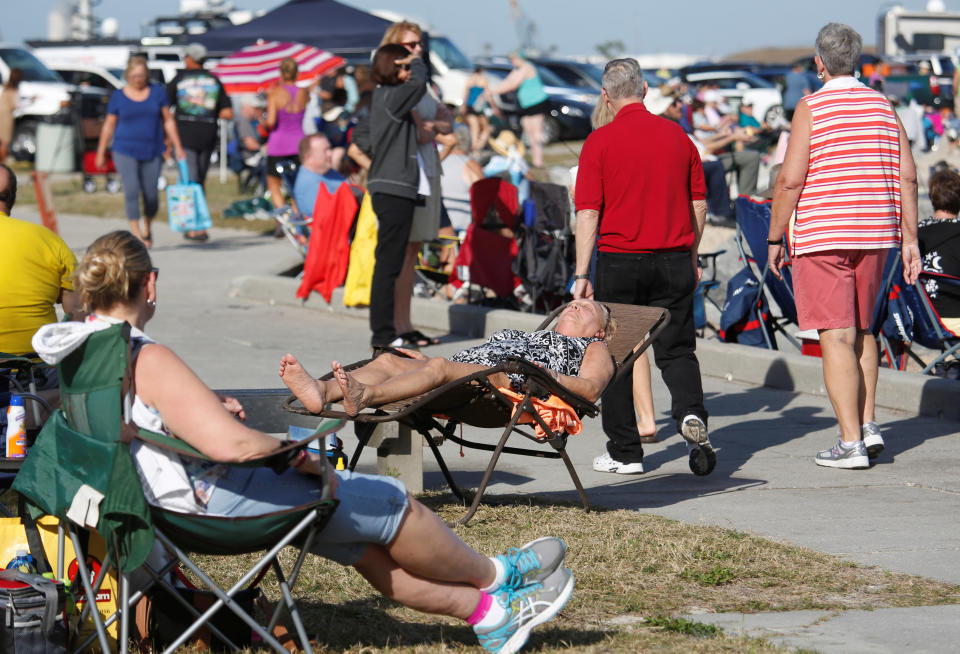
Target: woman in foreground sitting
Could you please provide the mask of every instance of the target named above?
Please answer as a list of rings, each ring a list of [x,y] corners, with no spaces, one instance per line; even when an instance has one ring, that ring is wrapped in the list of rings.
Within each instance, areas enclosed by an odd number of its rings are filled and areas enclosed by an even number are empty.
[[[468,375],[494,367],[509,357],[519,357],[546,368],[565,388],[591,401],[597,400],[615,372],[606,342],[617,328],[606,306],[593,300],[581,299],[569,303],[559,316],[555,329],[529,333],[508,329],[498,331],[485,343],[459,352],[448,359],[441,357],[428,358],[406,350],[401,351],[415,358],[384,354],[362,367],[349,373],[336,361],[332,362],[334,380],[320,381],[310,376],[294,356],[288,353],[281,361],[280,375],[287,386],[309,411],[320,414],[327,402],[342,401],[347,415],[356,415],[364,408],[416,396]],[[523,376],[495,373],[489,377],[495,385],[519,390]]]
[[[564,567],[565,546],[559,538],[541,538],[495,558],[486,558],[462,542],[435,514],[411,497],[398,479],[333,470],[325,458],[303,450],[280,477],[269,468],[229,465],[267,456],[278,447],[278,440],[243,425],[244,411],[236,399],[216,396],[171,349],[156,343],[141,331],[157,310],[158,270],[153,268],[146,247],[130,231],[107,233],[92,244],[76,269],[76,284],[82,304],[91,313],[85,322],[69,322],[43,326],[33,338],[34,349],[48,362],[57,363],[82,344],[88,334],[125,320],[133,326],[131,341],[136,394],[132,412],[134,422],[141,428],[175,435],[222,466],[135,441],[130,447],[148,502],[172,511],[233,517],[253,516],[310,504],[322,495],[318,477],[325,471],[339,505],[310,550],[344,565],[353,565],[378,591],[399,603],[421,611],[464,618],[472,625],[482,645],[492,652],[515,652],[525,643],[531,629],[555,616],[573,592],[573,574]]]

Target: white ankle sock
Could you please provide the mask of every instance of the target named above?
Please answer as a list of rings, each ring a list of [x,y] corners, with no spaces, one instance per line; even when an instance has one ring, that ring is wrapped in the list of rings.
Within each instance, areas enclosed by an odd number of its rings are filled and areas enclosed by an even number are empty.
[[[495,577],[493,581],[489,586],[479,589],[483,592],[492,593],[500,588],[506,580],[506,570],[504,564],[497,557],[489,557],[495,568]]]
[[[860,441],[846,442],[841,439],[839,442],[841,446],[845,449],[851,449],[855,448]]]

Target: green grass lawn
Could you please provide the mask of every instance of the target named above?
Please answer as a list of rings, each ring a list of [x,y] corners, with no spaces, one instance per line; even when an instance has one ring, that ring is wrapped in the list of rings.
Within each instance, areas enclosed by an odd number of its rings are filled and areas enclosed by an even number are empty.
[[[105,183],[102,178],[97,180],[98,191],[87,194],[82,187],[82,175],[76,174],[65,178],[61,176],[51,182],[54,210],[59,213],[67,213],[103,217],[124,218],[124,202],[122,193],[110,193],[105,190]],[[220,227],[229,227],[259,232],[272,230],[275,223],[271,220],[247,220],[240,218],[223,218],[223,210],[237,200],[248,199],[253,195],[239,193],[236,176],[231,171],[226,182],[221,185],[216,171],[212,171],[205,186],[205,193],[213,224]],[[18,192],[18,205],[36,205],[36,195],[33,183],[22,183]],[[161,190],[159,208],[156,219],[163,221],[167,220],[166,195]],[[175,183],[176,174],[165,168],[164,174],[170,184]],[[17,166],[18,174],[30,170]]]

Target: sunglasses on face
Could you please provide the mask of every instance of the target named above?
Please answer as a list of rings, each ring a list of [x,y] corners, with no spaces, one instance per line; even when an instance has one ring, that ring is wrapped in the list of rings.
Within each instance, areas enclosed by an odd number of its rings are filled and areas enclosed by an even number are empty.
[[[422,45],[422,41],[416,41],[404,42],[400,44],[411,50],[416,48],[417,47]]]

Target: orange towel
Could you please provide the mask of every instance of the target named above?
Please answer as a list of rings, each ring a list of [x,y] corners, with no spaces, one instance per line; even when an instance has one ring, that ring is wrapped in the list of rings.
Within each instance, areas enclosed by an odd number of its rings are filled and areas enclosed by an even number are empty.
[[[531,396],[531,402],[542,420],[553,432],[564,431],[570,435],[576,435],[582,431],[582,423],[575,411],[569,404],[554,395],[550,395],[544,400]],[[525,413],[519,420],[519,424],[533,424],[538,438],[542,440],[549,438],[551,434],[546,433],[530,413]],[[498,387],[498,390],[515,403],[514,414],[525,396],[503,387]]]

